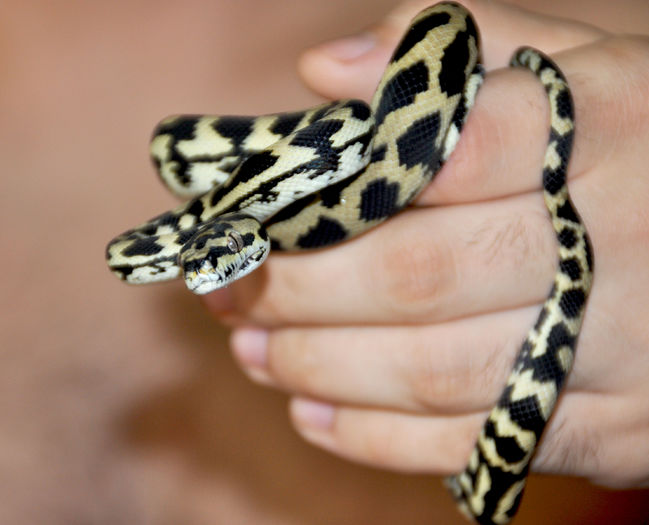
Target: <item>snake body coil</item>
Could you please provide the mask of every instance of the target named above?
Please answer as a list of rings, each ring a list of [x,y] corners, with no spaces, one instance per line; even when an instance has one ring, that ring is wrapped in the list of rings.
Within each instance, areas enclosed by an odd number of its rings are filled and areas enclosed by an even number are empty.
[[[106,248],[110,270],[129,283],[146,283],[177,278],[182,272],[189,287],[197,293],[208,293],[254,270],[267,256],[271,246],[277,250],[301,250],[335,244],[370,229],[408,205],[440,169],[453,150],[483,78],[477,30],[469,13],[460,4],[442,3],[425,10],[415,17],[386,68],[369,108],[363,101],[338,101],[301,112],[254,117],[182,116],[164,120],[155,131],[150,150],[165,184],[188,202],[116,237]],[[587,234],[569,198],[565,179],[574,130],[573,102],[566,82],[558,67],[532,48],[517,51],[511,63],[531,70],[543,83],[551,105],[551,130],[543,168],[544,199],[559,241],[559,266],[551,292],[536,323],[525,340],[500,399],[488,417],[464,472],[446,480],[462,511],[482,524],[507,523],[517,510],[533,454],[570,369],[592,277],[592,257]]]

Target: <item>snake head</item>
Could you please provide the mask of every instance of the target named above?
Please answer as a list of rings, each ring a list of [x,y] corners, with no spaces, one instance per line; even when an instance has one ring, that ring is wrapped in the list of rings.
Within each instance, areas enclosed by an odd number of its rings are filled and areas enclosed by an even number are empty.
[[[202,295],[224,287],[253,271],[264,262],[270,250],[270,241],[264,228],[255,218],[239,213],[230,213],[213,219],[205,223],[183,246],[179,254],[179,264],[183,271],[186,285],[192,292]]]

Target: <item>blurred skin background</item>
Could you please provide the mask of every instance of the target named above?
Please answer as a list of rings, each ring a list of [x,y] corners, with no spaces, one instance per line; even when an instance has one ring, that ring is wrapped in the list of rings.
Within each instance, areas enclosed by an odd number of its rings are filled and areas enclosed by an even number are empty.
[[[299,52],[312,45],[355,32],[379,20],[397,1],[263,1],[162,3],[54,2],[5,0],[0,8],[0,119],[2,278],[0,329],[0,524],[264,524],[464,523],[438,479],[382,472],[347,463],[303,443],[289,426],[284,395],[258,388],[245,379],[228,352],[226,334],[181,283],[139,288],[125,287],[109,274],[104,263],[104,245],[113,235],[176,204],[157,180],[148,158],[148,137],[156,121],[171,113],[262,113],[302,108],[320,101],[302,86],[294,69]],[[606,492],[577,479],[533,477],[518,523],[641,523],[649,514],[649,491]],[[570,17],[581,3],[545,2],[546,9]],[[625,27],[612,10],[608,22],[613,30]]]

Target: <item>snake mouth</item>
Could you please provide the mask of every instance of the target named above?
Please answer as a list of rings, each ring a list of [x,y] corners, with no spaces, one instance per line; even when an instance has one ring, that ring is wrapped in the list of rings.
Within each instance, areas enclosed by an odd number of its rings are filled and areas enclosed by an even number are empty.
[[[190,291],[196,294],[203,295],[219,289],[227,287],[231,283],[246,275],[256,269],[266,258],[269,252],[266,247],[262,247],[241,260],[240,264],[234,264],[228,267],[225,271],[216,269],[212,265],[209,261],[205,261],[199,270],[192,271],[185,274],[185,282]]]
[[[268,254],[268,250],[262,246],[261,248],[244,259],[237,273],[237,278],[244,275],[248,273],[254,269],[258,266],[264,261]]]
[[[213,272],[207,273],[197,272],[193,272],[190,274],[185,274],[185,283],[189,290],[196,294],[203,295],[223,287],[221,280],[217,274]]]

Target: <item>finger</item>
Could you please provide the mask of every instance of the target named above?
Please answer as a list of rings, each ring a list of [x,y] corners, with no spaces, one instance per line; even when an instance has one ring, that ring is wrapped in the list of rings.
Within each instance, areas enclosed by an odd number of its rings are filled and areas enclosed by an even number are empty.
[[[539,312],[539,304],[530,307],[461,319],[434,325],[318,328],[312,327],[265,330],[245,327],[233,330],[230,345],[235,356],[251,378],[261,383],[300,395],[343,404],[433,414],[464,413],[485,410],[492,406],[499,396],[524,337]],[[595,307],[588,312],[598,321],[589,323],[581,337],[574,372],[569,378],[567,389],[571,391],[605,391],[617,395],[644,385],[643,377],[633,371],[611,375],[609,360],[600,358],[602,345],[612,347],[623,345],[616,354],[622,360],[626,342],[616,332],[612,335],[603,311]]]
[[[351,325],[386,323],[418,324],[434,322],[539,303],[547,294],[556,266],[556,241],[539,194],[530,194],[497,201],[440,208],[414,208],[352,241],[324,251],[275,256],[256,272],[230,289],[232,312],[253,323],[272,325],[287,323],[325,325],[333,323]],[[224,306],[219,302],[222,296],[206,297],[206,305],[215,311]]]
[[[455,152],[435,180],[418,199],[418,204],[440,204],[481,200],[533,190],[540,187],[540,168],[547,141],[549,104],[539,82],[528,72],[508,69],[488,74]],[[618,131],[609,124],[625,110],[625,97],[619,97],[619,76],[609,73],[619,70],[620,39],[609,39],[604,46],[598,45],[566,53],[557,57],[573,88],[573,97],[576,101],[578,125],[574,155],[570,167],[570,176],[583,173],[599,163],[610,150],[604,146],[610,141],[615,141]],[[512,41],[511,51],[523,42],[550,51],[562,50],[561,41],[574,45],[590,43],[604,37],[604,32],[589,28],[580,30],[581,24],[565,22],[544,26],[545,18],[503,4],[476,2],[487,21],[495,21],[510,11],[520,18],[497,33],[506,35],[515,28],[518,32],[513,37],[499,36]],[[410,17],[407,5],[391,18],[405,23]],[[580,130],[592,130],[603,136],[596,139]],[[367,72],[359,72],[358,80],[368,79]],[[601,47],[610,47],[609,53],[601,53]],[[372,64],[379,61],[373,54]],[[506,65],[504,58],[499,65]]]
[[[541,185],[540,168],[547,143],[549,103],[539,82],[529,71],[508,68],[490,74],[479,94],[455,150],[444,167],[418,199],[419,204],[443,204],[484,200],[538,189]],[[642,93],[646,84],[643,72],[647,67],[646,41],[639,37],[617,37],[600,40],[595,44],[565,51],[554,58],[567,77],[575,105],[576,135],[568,174],[571,180],[598,170],[613,169],[619,160],[634,158],[645,137],[641,131],[646,121]],[[578,210],[582,208],[578,190],[574,194]],[[584,217],[587,225],[595,217]]]
[[[296,328],[266,331],[246,328],[235,330],[231,338],[232,351],[252,379],[304,396],[344,404],[429,414],[453,414],[487,410],[496,402],[526,331],[538,313],[538,306],[469,318],[437,325],[386,327]]]
[[[463,468],[486,414],[482,413],[456,417],[431,417],[385,411],[344,407],[336,407],[303,398],[296,398],[291,401],[290,410],[292,419],[299,433],[308,441],[345,458],[379,467],[409,472],[420,472],[450,474]]]
[[[299,395],[342,404],[441,415],[485,410],[492,406],[500,394],[524,336],[538,314],[540,306],[535,306],[431,325],[410,326],[303,328],[292,327],[269,330],[243,327],[233,331],[230,347],[248,375],[258,381]],[[589,321],[580,337],[575,365],[566,387],[569,392],[596,392],[600,395],[609,394],[618,399],[629,392],[642,390],[646,382],[641,371],[634,367],[611,375],[611,359],[602,359],[601,348],[608,348],[614,360],[625,361],[631,351],[624,330],[610,328],[615,313],[607,310],[610,300],[602,298],[589,309]]]
[[[265,268],[268,281],[259,273],[230,290],[232,302],[219,304],[222,294],[209,298],[208,303],[216,312],[231,307],[240,313],[250,313],[267,323],[295,320],[303,322],[318,321],[313,315],[329,308],[332,302],[343,302],[338,317],[333,311],[322,317],[322,322],[359,322],[359,310],[350,311],[346,304],[358,308],[367,307],[368,321],[386,319],[407,299],[412,301],[414,311],[428,298],[428,307],[451,307],[443,298],[455,294],[471,312],[458,308],[447,310],[448,316],[485,311],[486,304],[466,302],[476,298],[463,293],[464,281],[487,294],[494,290],[493,308],[518,306],[542,300],[539,282],[548,283],[554,268],[554,243],[545,212],[541,210],[540,197],[530,203],[531,216],[521,207],[522,230],[516,217],[503,222],[503,209],[498,204],[509,200],[494,201],[491,220],[479,213],[488,203],[476,204],[470,207],[446,207],[431,214],[420,215],[413,225],[417,234],[389,226],[408,216],[410,211],[350,243],[314,254],[271,258]],[[570,167],[572,196],[597,248],[599,236],[607,234],[608,221],[591,202],[611,201],[601,190],[610,178],[609,173],[618,173],[620,159],[632,159],[643,145],[644,113],[633,100],[643,100],[639,94],[644,84],[632,72],[646,71],[646,44],[636,39],[616,38],[561,55],[558,60],[571,79],[577,111],[577,129],[575,150]],[[540,161],[546,142],[540,121],[547,127],[547,114],[536,104],[548,104],[535,79],[524,72],[512,72],[532,82],[519,85],[526,94],[507,92],[507,82],[502,86],[512,102],[503,101],[492,112],[504,112],[479,132],[475,129],[483,117],[471,115],[457,150],[419,202],[481,201],[540,187]],[[503,268],[512,269],[514,278],[523,267],[512,268],[512,262],[526,261],[527,278],[484,280],[489,276],[463,257],[474,257],[488,268],[495,266],[483,255],[491,253],[489,239],[492,246],[521,243],[506,250],[510,258],[497,258],[496,276]],[[502,303],[498,293],[511,293],[511,282],[521,285],[521,304]],[[520,97],[528,102],[529,111],[515,112],[504,111]],[[436,319],[424,307],[420,319],[407,315],[405,322]],[[467,245],[467,239],[480,237],[483,254]],[[471,281],[468,269],[483,277],[483,282]],[[526,163],[537,154],[540,160],[533,169]],[[533,265],[523,254],[531,249],[536,260]],[[533,235],[526,242],[521,235],[512,235],[512,231]],[[625,82],[610,72],[625,71]],[[466,214],[449,215],[449,209],[464,210]],[[335,301],[329,292],[333,285],[336,293]],[[480,111],[482,93],[476,106],[476,112]],[[489,81],[482,91],[488,93]]]
[[[342,405],[338,406],[300,397],[291,399],[290,412],[297,431],[308,441],[342,457],[370,465],[402,471],[448,475],[463,469],[486,417],[486,411],[458,416],[428,416]],[[595,393],[570,393],[564,396],[544,435],[532,464],[533,471],[585,476],[605,480],[608,485],[629,486],[629,483],[646,484],[645,458],[648,450],[646,434],[629,423],[629,400],[610,396],[604,397]]]
[[[298,64],[298,70],[306,84],[315,91],[328,98],[338,98],[353,97],[369,99],[393,50],[414,16],[421,10],[429,6],[431,2],[421,1],[411,1],[402,4],[377,25],[365,32],[321,45],[303,52]],[[462,2],[473,14],[481,31],[484,63],[488,70],[505,66],[514,50],[523,45],[530,45],[550,53],[591,42],[603,36],[604,32],[594,27],[578,22],[542,15],[498,2],[468,1]]]

